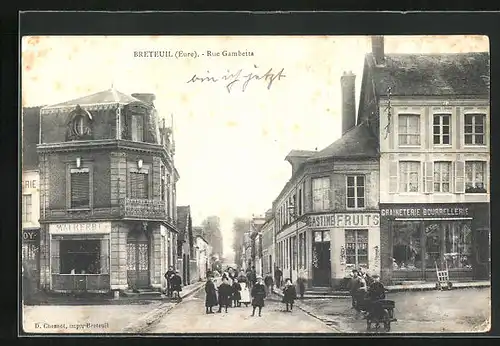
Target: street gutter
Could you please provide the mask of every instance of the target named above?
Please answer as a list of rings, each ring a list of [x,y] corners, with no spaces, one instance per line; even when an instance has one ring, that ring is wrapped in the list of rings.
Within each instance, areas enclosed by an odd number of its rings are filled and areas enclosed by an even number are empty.
[[[123,329],[123,333],[141,334],[146,332],[165,315],[183,301],[177,302],[167,301],[140,318],[140,319],[131,323]],[[188,297],[194,294],[203,288],[205,282],[199,282],[194,284],[188,290],[186,286],[181,293],[181,298],[183,299]]]

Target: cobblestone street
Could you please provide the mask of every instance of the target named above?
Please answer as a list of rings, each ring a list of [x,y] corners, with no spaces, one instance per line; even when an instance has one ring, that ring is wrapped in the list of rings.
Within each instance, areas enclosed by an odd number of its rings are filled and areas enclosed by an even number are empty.
[[[391,324],[391,333],[421,333],[444,332],[463,332],[484,331],[489,329],[487,322],[490,317],[491,305],[491,293],[489,287],[479,289],[464,289],[448,291],[404,292],[388,294],[387,299],[394,300],[396,304],[394,314],[398,321]],[[314,314],[326,320],[330,320],[347,332],[366,332],[366,321],[356,314],[352,308],[350,299],[308,299],[302,301]]]
[[[315,318],[310,316],[299,309],[295,308],[293,312],[284,312],[284,307],[275,296],[265,301],[265,305],[260,318],[256,313],[255,317],[251,317],[252,308],[243,306],[238,308],[229,308],[227,313],[205,314],[205,293],[203,289],[191,297],[186,299],[170,311],[146,333],[331,333],[337,332]]]

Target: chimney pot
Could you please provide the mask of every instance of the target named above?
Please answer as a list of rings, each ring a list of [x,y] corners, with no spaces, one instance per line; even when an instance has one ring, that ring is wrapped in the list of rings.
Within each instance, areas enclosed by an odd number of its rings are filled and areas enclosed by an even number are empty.
[[[372,36],[371,40],[372,42],[372,53],[375,60],[376,65],[380,65],[384,64],[385,59],[384,44],[384,37],[382,36]]]

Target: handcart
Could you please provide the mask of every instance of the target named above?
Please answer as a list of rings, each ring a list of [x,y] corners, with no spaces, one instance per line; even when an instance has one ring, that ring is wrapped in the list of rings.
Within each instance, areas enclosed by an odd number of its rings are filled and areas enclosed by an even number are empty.
[[[436,272],[437,278],[436,289],[442,290],[445,289],[450,289],[452,288],[452,284],[450,280],[449,279],[449,271],[447,263],[447,261],[445,261],[445,268],[444,270],[440,270],[436,261],[435,262]]]
[[[394,315],[395,303],[393,300],[388,300],[385,299],[369,303],[369,311],[366,316],[367,326],[367,330],[370,331],[374,330],[377,331],[380,329],[380,325],[383,324],[385,332],[390,332],[391,328],[391,322],[397,321]]]

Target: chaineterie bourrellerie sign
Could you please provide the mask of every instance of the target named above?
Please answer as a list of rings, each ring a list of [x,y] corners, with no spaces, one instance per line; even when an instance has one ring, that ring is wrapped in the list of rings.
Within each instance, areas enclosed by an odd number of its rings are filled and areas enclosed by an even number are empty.
[[[416,205],[387,205],[385,206],[381,205],[380,211],[381,217],[396,218],[437,218],[460,217],[470,217],[471,214],[468,206],[461,204],[430,204]]]

